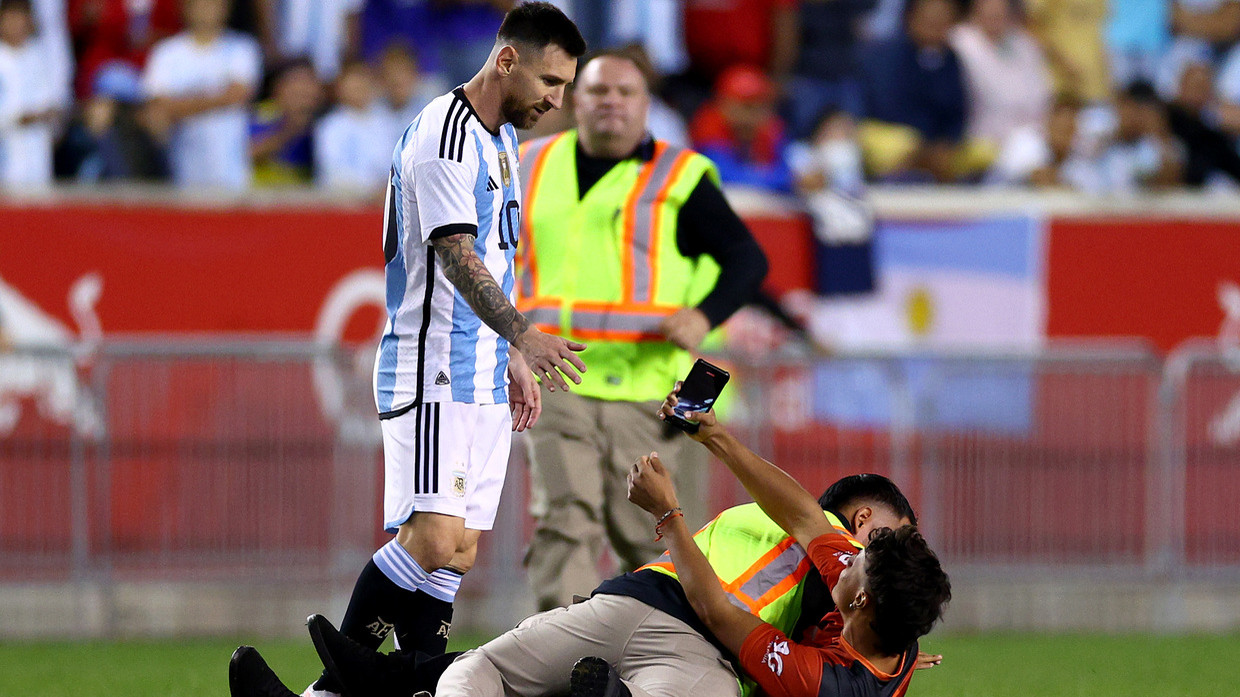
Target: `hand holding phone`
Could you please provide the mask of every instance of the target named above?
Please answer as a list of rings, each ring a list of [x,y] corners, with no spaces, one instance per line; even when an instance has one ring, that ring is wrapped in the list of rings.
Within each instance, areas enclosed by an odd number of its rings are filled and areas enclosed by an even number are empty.
[[[730,378],[730,373],[702,359],[698,359],[684,380],[677,395],[677,403],[670,414],[664,411],[664,420],[673,426],[688,433],[693,434],[699,430],[699,424],[685,418],[685,413],[703,413],[711,410]]]

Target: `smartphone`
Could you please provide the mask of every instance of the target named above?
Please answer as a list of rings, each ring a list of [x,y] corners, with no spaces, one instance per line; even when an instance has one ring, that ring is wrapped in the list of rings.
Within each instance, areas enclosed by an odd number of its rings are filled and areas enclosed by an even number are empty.
[[[688,412],[707,412],[712,408],[731,376],[728,372],[702,359],[698,359],[686,377],[677,395],[678,402],[673,410],[676,415],[665,417],[666,422],[688,433],[696,433],[699,429],[699,424],[685,419],[684,414]]]

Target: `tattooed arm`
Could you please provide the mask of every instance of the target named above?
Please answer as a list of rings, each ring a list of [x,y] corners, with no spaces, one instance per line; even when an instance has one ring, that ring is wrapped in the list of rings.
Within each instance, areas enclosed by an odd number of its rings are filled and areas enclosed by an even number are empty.
[[[474,250],[475,235],[459,233],[432,239],[432,244],[443,266],[444,274],[465,299],[480,319],[521,352],[533,373],[541,377],[551,391],[555,391],[557,385],[566,392],[569,388],[560,373],[579,385],[582,380],[576,371],[586,372],[585,364],[573,353],[584,349],[585,345],[541,332],[511,304],[501,288]]]
[[[475,235],[461,233],[433,239],[432,244],[443,266],[444,274],[461,293],[480,319],[513,345],[518,344],[518,337],[532,325],[509,301],[492,275],[474,250]]]

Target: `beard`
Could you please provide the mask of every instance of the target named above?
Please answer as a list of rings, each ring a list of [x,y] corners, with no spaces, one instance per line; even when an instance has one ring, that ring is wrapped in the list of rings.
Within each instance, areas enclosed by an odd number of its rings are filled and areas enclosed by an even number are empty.
[[[541,115],[531,106],[524,106],[515,95],[507,95],[501,104],[501,113],[506,122],[512,123],[517,130],[526,130],[533,127]]]

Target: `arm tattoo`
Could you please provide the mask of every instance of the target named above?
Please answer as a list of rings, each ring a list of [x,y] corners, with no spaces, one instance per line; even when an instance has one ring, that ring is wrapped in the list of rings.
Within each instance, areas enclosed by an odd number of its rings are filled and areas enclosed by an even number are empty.
[[[529,322],[509,301],[496,281],[473,249],[474,237],[468,234],[455,234],[433,240],[432,244],[443,266],[444,274],[462,295],[480,319],[511,344],[530,326]]]

